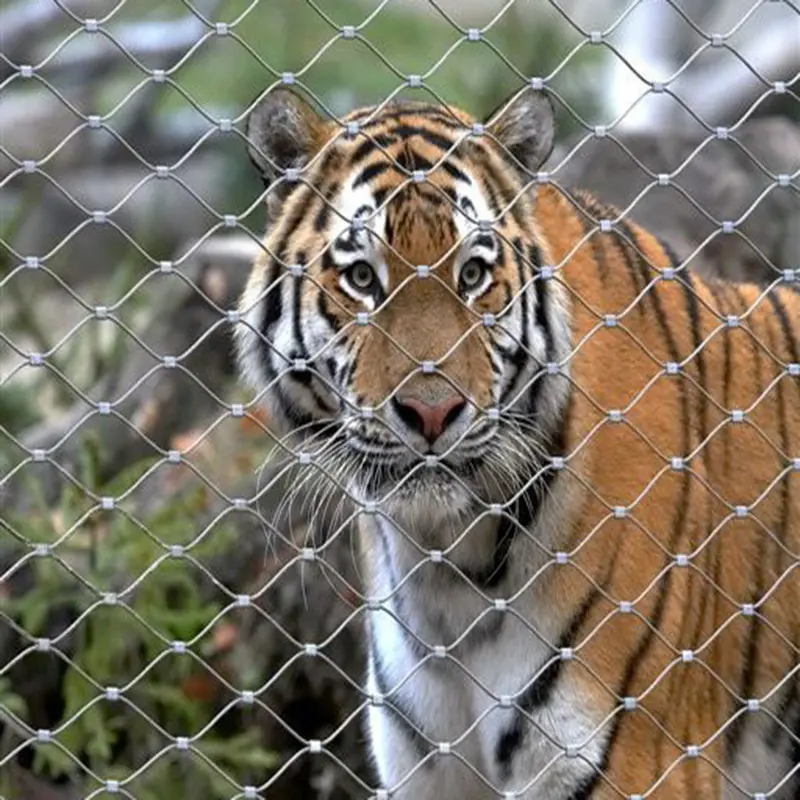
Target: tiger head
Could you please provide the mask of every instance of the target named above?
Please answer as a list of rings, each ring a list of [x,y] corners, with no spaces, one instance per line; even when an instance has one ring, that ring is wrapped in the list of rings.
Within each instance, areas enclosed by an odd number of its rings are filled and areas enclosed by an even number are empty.
[[[480,124],[462,111],[416,102],[397,102],[354,111],[340,121],[329,121],[293,91],[275,90],[256,105],[247,122],[250,153],[267,186],[268,231],[241,302],[238,350],[243,372],[265,398],[272,427],[287,435],[328,475],[364,501],[380,501],[387,512],[410,521],[462,515],[478,503],[501,502],[520,490],[540,468],[564,407],[568,381],[551,366],[564,361],[568,346],[568,318],[561,286],[538,278],[550,252],[536,220],[535,172],[549,155],[553,139],[553,111],[547,95],[527,88]]]

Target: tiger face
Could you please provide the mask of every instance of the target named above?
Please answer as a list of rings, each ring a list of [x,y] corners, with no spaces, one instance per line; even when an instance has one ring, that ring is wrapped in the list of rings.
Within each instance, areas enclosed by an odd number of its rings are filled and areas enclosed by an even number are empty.
[[[537,229],[531,175],[548,155],[552,144],[552,109],[545,95],[527,90],[480,125],[463,112],[420,103],[402,102],[354,111],[340,123],[327,121],[295,94],[284,90],[269,94],[251,113],[248,131],[251,155],[268,187],[268,234],[242,301],[238,349],[245,374],[265,396],[273,426],[286,433],[324,470],[363,502],[378,501],[397,519],[459,517],[478,504],[502,502],[520,489],[520,475],[535,474],[564,405],[568,323],[564,298],[554,282],[541,280],[549,249]]]

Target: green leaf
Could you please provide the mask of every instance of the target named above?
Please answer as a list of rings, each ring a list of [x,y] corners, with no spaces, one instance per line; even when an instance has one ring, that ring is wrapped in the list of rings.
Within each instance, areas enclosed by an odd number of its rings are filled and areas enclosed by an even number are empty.
[[[20,720],[25,720],[28,712],[26,703],[24,698],[14,692],[9,678],[5,676],[0,676],[0,712],[11,714]]]

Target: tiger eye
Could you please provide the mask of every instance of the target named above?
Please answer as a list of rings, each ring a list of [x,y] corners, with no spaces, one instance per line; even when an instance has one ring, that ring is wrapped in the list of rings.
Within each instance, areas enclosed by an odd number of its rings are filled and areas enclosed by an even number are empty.
[[[367,262],[359,261],[350,266],[347,272],[348,279],[353,286],[362,291],[367,291],[372,287],[376,279],[375,273],[373,269]]]
[[[483,264],[475,259],[471,259],[462,266],[459,277],[459,282],[462,289],[473,289],[480,285],[485,276],[486,268]]]

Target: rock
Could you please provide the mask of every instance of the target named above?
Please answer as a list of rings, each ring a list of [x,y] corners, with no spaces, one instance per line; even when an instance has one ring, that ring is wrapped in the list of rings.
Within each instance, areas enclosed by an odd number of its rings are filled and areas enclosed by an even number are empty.
[[[800,199],[797,176],[800,165],[800,125],[783,118],[769,117],[746,122],[720,140],[713,133],[701,138],[676,132],[615,134],[575,141],[560,147],[547,164],[554,180],[563,188],[585,188],[626,212],[626,216],[639,223],[669,242],[678,257],[702,274],[767,283],[780,277],[779,270],[800,268]],[[726,220],[734,223],[734,233],[722,233]],[[659,185],[659,174],[669,174],[669,185]]]

